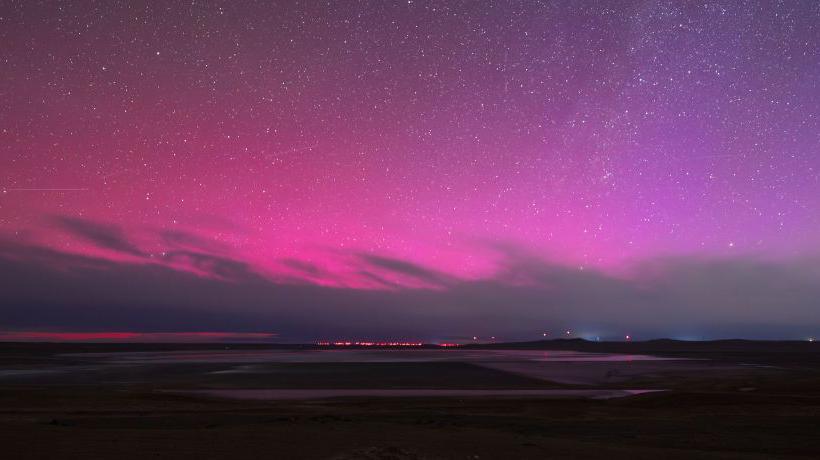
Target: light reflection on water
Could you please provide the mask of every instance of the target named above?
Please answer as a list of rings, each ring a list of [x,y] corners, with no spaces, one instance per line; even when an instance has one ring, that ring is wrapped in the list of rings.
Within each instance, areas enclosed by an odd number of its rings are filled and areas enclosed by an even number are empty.
[[[664,390],[624,389],[557,389],[535,390],[497,390],[447,389],[221,389],[219,390],[205,390],[175,391],[175,393],[209,397],[250,400],[311,400],[333,398],[357,398],[424,397],[491,397],[514,398],[564,398],[609,399],[658,392]]]

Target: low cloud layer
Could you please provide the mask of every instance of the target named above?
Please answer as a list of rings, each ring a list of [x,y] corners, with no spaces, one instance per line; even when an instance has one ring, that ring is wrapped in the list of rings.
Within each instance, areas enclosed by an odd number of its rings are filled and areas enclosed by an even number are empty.
[[[129,256],[123,259],[83,256],[31,244],[0,242],[0,315],[4,331],[103,331],[164,332],[213,331],[276,333],[285,341],[343,338],[408,338],[443,340],[476,335],[510,340],[539,338],[544,330],[557,335],[567,327],[588,336],[617,337],[627,333],[640,338],[663,337],[713,338],[726,337],[802,338],[820,329],[820,260],[769,261],[750,258],[711,260],[695,258],[660,259],[644,262],[622,277],[553,264],[516,248],[499,245],[494,249],[503,254],[494,277],[468,281],[402,260],[374,254],[350,254],[348,260],[356,273],[373,286],[368,289],[322,285],[332,275],[308,261],[288,259],[277,262],[298,274],[290,277],[271,276],[242,261],[225,254],[206,241],[180,233],[164,236],[174,245],[158,259],[150,256],[119,228],[91,221],[63,218],[58,221],[64,230],[100,248]]]

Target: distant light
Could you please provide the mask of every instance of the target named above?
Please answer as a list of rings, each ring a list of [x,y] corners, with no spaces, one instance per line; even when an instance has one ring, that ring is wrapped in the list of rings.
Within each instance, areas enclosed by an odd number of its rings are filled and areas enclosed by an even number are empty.
[[[625,338],[628,342],[629,341],[631,340],[631,336],[630,335],[626,335]]]
[[[473,340],[478,340],[478,337],[477,336],[473,336]]]
[[[544,338],[545,337],[548,335],[545,331],[545,333],[543,333]]]
[[[570,335],[571,334],[571,330],[567,330],[565,331],[566,335]]]
[[[327,347],[349,347],[353,346],[362,347],[420,347],[425,345],[421,342],[391,341],[318,341],[315,345]]]
[[[813,337],[809,337],[808,340],[810,342],[814,342],[815,340],[815,338]]]

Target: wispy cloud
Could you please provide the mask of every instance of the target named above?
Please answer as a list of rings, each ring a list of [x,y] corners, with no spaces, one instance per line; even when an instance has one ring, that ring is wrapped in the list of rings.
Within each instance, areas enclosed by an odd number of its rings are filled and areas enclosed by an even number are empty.
[[[814,258],[774,261],[748,257],[728,259],[672,258],[649,260],[634,267],[628,276],[614,276],[592,269],[580,270],[543,260],[518,247],[500,251],[496,275],[481,279],[461,279],[403,260],[375,254],[349,253],[352,274],[367,288],[321,285],[331,274],[314,263],[293,258],[279,261],[297,274],[292,278],[269,277],[238,257],[199,250],[180,249],[166,252],[164,256],[130,261],[78,255],[32,245],[8,242],[0,243],[0,316],[6,330],[127,331],[215,330],[259,333],[273,329],[292,339],[349,336],[396,336],[427,337],[489,335],[512,338],[535,337],[540,331],[566,327],[615,334],[625,330],[637,336],[721,336],[768,337],[797,336],[820,329],[817,300],[820,296],[820,260]],[[98,223],[64,219],[65,227],[102,247],[133,255],[144,254],[119,228]]]
[[[145,257],[146,253],[139,249],[135,244],[130,241],[122,230],[118,226],[105,224],[86,219],[66,216],[58,216],[53,218],[53,222],[60,228],[101,248],[111,250],[125,254],[140,257]]]

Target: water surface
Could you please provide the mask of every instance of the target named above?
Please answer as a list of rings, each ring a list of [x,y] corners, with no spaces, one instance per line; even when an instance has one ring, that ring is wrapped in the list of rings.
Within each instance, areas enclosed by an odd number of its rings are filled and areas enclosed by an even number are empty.
[[[224,350],[141,352],[95,353],[71,354],[66,356],[99,358],[125,364],[176,363],[279,363],[408,362],[448,361],[477,363],[522,361],[539,362],[618,362],[675,360],[677,358],[667,358],[647,355],[590,353],[571,351],[499,350],[429,349],[418,350],[412,349],[374,349],[370,350],[352,349],[316,349],[312,350]]]
[[[500,390],[448,389],[227,389],[225,390],[205,390],[179,391],[174,393],[211,397],[247,400],[313,400],[333,398],[380,398],[403,397],[495,397],[518,398],[559,398],[610,399],[660,391],[663,390],[611,389],[556,389],[534,390]]]

